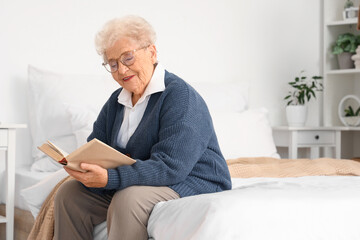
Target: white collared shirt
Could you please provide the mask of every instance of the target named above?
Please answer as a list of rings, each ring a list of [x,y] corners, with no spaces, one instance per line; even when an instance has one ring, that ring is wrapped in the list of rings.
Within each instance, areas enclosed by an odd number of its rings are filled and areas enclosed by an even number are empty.
[[[165,85],[164,81],[165,77],[165,70],[163,66],[158,63],[155,69],[152,77],[142,96],[133,107],[132,100],[132,93],[123,88],[118,97],[118,102],[124,106],[124,115],[122,125],[121,125],[117,139],[117,145],[122,148],[125,148],[130,138],[133,134],[138,126],[143,116],[149,100],[151,95],[157,92],[161,92],[165,90]]]

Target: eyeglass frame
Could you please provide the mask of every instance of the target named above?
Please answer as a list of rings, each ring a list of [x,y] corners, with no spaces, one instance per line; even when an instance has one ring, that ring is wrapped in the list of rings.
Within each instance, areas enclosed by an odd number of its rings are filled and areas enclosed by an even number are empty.
[[[129,65],[124,63],[121,59],[124,54],[131,52],[132,52],[134,55],[136,51],[140,51],[140,50],[148,48],[151,45],[149,45],[135,49],[123,52],[119,57],[120,58],[115,59],[111,59],[115,61],[116,61],[117,67],[118,68],[114,71],[109,71],[106,66],[107,65],[109,65],[110,70],[111,68],[111,67],[108,62],[103,62],[102,65],[106,70],[107,71],[111,73],[114,73],[118,71],[119,69],[119,62],[125,66],[127,67],[132,66],[135,62],[134,60],[134,63],[130,64]],[[134,56],[135,58],[135,55]]]

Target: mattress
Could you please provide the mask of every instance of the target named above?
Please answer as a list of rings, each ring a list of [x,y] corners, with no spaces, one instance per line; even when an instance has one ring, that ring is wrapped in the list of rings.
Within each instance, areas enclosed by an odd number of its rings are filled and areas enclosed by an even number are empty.
[[[198,195],[159,203],[155,206],[148,222],[148,231],[150,239],[160,240],[205,239],[242,239],[246,240],[281,239],[318,239],[337,240],[360,239],[360,230],[357,219],[360,214],[360,177],[352,176],[309,176],[293,178],[232,178],[233,186],[232,190],[216,193]],[[33,181],[28,186],[39,180],[43,176],[36,176],[28,171],[17,169],[17,177],[23,181]],[[94,230],[94,239],[99,240],[107,239],[106,222],[96,226]],[[25,188],[25,184],[18,181],[17,190],[20,184]]]
[[[151,239],[161,240],[202,239],[216,239],[231,240],[235,239],[252,240],[274,239],[283,240],[291,239],[295,240],[312,239],[342,240],[355,239],[360,239],[360,229],[358,225],[358,217],[360,213],[360,177],[348,176],[317,176],[313,177],[283,178],[261,178],[233,179],[233,190],[195,196],[159,203],[155,206],[148,223],[148,232]]]

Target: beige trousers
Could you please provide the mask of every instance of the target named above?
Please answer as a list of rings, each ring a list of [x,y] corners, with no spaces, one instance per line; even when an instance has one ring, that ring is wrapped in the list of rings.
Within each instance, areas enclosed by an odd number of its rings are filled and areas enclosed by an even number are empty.
[[[75,239],[84,240],[93,239],[93,230],[94,226],[107,220],[108,239],[111,240],[115,239],[136,240],[148,239],[147,228],[147,223],[151,212],[156,203],[179,198],[179,195],[169,187],[137,186],[132,186],[117,192],[113,196],[109,195],[99,195],[91,192],[84,188],[77,180],[71,180],[64,183],[59,189],[55,197],[54,208],[55,223],[54,240],[70,240]]]

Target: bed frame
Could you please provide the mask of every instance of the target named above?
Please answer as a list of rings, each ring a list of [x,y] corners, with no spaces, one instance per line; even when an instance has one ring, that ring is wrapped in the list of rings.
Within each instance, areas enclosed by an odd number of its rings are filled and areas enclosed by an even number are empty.
[[[20,209],[15,207],[14,216],[14,240],[26,240],[29,234],[34,223],[34,219],[30,211]],[[0,240],[6,240],[6,225],[4,224],[0,224]],[[6,205],[4,204],[0,204],[0,215],[5,215],[5,209]]]

